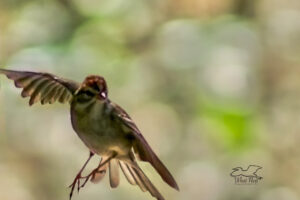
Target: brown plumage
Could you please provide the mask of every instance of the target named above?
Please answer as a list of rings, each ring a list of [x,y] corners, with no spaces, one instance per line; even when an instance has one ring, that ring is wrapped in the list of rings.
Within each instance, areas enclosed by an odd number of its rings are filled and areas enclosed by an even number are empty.
[[[143,161],[149,162],[155,169],[166,183],[177,190],[179,190],[177,183],[171,174],[154,152],[128,114],[119,106],[108,99],[108,92],[106,83],[103,77],[99,76],[89,76],[80,84],[69,80],[63,79],[51,74],[47,73],[24,72],[0,69],[0,73],[4,74],[10,79],[14,80],[16,87],[23,88],[21,95],[24,97],[30,97],[29,105],[39,102],[42,104],[51,103],[58,101],[62,103],[68,102],[71,106],[71,118],[73,127],[76,133],[89,149],[91,153],[89,158],[77,175],[71,185],[70,199],[76,186],[78,191],[90,180],[94,183],[99,182],[105,175],[108,168],[109,172],[110,186],[115,189],[119,184],[120,179],[119,174],[120,168],[123,173],[130,184],[139,186],[142,191],[148,191],[151,195],[159,200],[163,200],[163,197],[143,172],[136,162],[136,157]],[[86,165],[94,154],[100,155],[102,159],[98,167],[93,170],[88,176],[83,177],[81,174]],[[84,182],[80,184],[82,178]]]

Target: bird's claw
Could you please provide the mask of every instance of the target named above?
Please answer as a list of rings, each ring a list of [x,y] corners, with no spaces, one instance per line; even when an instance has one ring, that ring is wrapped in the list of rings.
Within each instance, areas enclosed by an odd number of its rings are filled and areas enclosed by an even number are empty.
[[[73,193],[74,190],[77,184],[77,191],[79,194],[80,189],[84,187],[90,178],[91,176],[95,176],[96,173],[98,173],[98,168],[94,170],[91,173],[86,176],[81,176],[81,173],[78,174],[75,178],[72,184],[68,186],[70,187],[68,188],[71,188],[70,196],[70,200],[71,200]],[[80,183],[80,180],[83,179],[84,179],[84,181],[81,185]]]
[[[84,187],[88,181],[90,177],[90,173],[89,175],[85,177],[81,177],[84,179],[86,180],[79,186],[79,189]]]
[[[70,197],[69,199],[71,200],[73,193],[74,190],[77,184],[77,191],[79,194],[80,188],[84,187],[80,184],[80,180],[85,178],[86,177],[82,177],[80,172],[75,178],[72,184],[68,186],[70,187],[68,188],[71,188]]]

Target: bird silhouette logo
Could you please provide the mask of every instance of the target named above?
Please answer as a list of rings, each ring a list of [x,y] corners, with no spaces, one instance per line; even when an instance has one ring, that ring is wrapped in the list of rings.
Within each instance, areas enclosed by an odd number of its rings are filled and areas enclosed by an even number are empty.
[[[261,180],[264,178],[262,177],[257,175],[257,172],[263,167],[256,165],[249,165],[247,169],[243,169],[242,167],[238,167],[231,169],[233,170],[230,175],[231,176],[235,178],[235,183],[240,185],[245,184],[249,185],[252,184],[257,184],[259,180]]]

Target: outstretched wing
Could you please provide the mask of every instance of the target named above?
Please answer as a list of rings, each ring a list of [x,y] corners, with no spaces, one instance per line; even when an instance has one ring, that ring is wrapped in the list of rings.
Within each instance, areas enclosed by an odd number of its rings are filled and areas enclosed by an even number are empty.
[[[47,104],[48,103],[52,104],[56,101],[63,103],[69,102],[70,103],[76,90],[79,88],[79,84],[75,82],[63,79],[51,74],[47,73],[40,73],[24,71],[16,71],[10,70],[0,69],[0,74],[5,74],[9,79],[13,80],[17,88],[23,88],[21,95],[23,97],[30,97],[29,105],[33,105],[35,103],[39,101],[43,104]]]
[[[115,116],[120,122],[124,127],[125,129],[129,130],[130,134],[132,134],[132,135],[134,139],[134,150],[135,152],[142,161],[146,161],[152,164],[152,165],[160,175],[165,182],[172,187],[177,190],[179,190],[179,188],[175,180],[169,171],[153,151],[152,149],[139,130],[133,121],[130,117],[121,107],[116,104],[113,103],[115,108],[115,113],[114,111]]]

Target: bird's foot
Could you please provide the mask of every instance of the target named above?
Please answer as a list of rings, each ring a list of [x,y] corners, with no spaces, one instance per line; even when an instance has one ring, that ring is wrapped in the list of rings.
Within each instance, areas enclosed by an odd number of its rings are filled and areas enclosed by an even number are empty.
[[[70,198],[70,200],[71,200],[73,193],[74,190],[77,184],[77,191],[79,192],[82,185],[80,184],[80,180],[85,178],[84,176],[83,178],[80,171],[76,176],[73,182],[69,187],[70,189],[71,187],[71,191],[69,196]]]
[[[79,186],[79,189],[84,187],[86,184],[90,179],[91,177],[91,180],[95,177],[97,173],[104,173],[102,172],[106,170],[99,170],[99,168],[94,169],[91,173],[90,172],[87,176],[83,177],[80,178],[85,179],[83,183]]]
[[[69,187],[70,188],[71,188],[70,196],[70,200],[71,200],[73,193],[74,190],[77,184],[77,191],[79,192],[81,187],[82,188],[83,188],[92,176],[92,181],[94,177],[95,178],[97,173],[105,173],[105,170],[102,170],[101,167],[108,163],[112,158],[116,156],[116,154],[113,155],[103,162],[100,162],[100,163],[97,168],[96,168],[90,173],[86,176],[82,176],[81,174],[83,170],[87,163],[94,154],[92,153],[90,153],[90,157],[89,158],[86,162],[82,169],[80,171],[76,176],[73,182]],[[81,185],[80,183],[80,180],[83,179],[84,179],[84,181]]]

